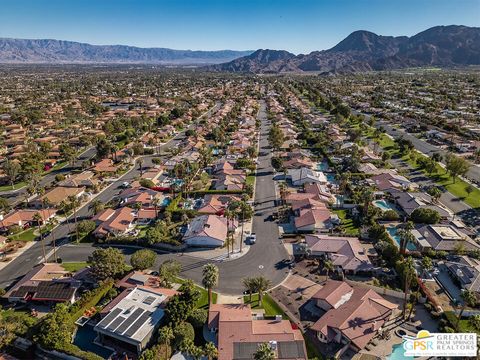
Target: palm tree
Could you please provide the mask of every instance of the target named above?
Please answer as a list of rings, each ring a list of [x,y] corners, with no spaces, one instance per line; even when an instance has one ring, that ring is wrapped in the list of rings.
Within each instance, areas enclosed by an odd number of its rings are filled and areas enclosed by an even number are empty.
[[[477,303],[477,299],[474,293],[470,290],[465,289],[460,295],[463,301],[463,305],[458,316],[456,324],[456,328],[458,331],[458,326],[464,311],[467,306],[471,307],[475,307]]]
[[[415,236],[413,235],[411,231],[406,228],[398,230],[397,234],[400,240],[400,245],[399,243],[400,249],[400,253],[405,255],[407,247],[409,243],[413,243],[415,240]]]
[[[212,304],[212,289],[218,285],[219,275],[219,270],[217,266],[213,264],[206,264],[203,268],[203,274],[202,283],[204,287],[208,290],[208,305]]]
[[[143,158],[139,158],[138,161],[140,173],[140,176],[144,175],[143,174],[143,166],[144,162]]]
[[[41,212],[36,212],[33,217],[33,220],[36,222],[38,231],[40,236],[42,247],[44,262],[45,264],[47,261],[46,256],[46,252],[45,245],[43,237],[41,230],[41,226],[43,219],[41,214],[39,213]]]
[[[253,278],[247,277],[248,278],[243,278],[242,281],[244,287],[247,292],[248,290],[249,296],[249,301],[251,304],[252,300],[252,294],[255,292],[256,288]]]
[[[230,257],[230,242],[233,242],[233,238],[231,238],[231,230],[230,232],[231,225],[230,220],[232,219],[233,215],[233,211],[227,208],[224,212],[224,215],[227,220],[227,235],[226,242],[227,252],[227,256]],[[233,250],[233,246],[232,244],[232,248]]]
[[[254,359],[257,360],[274,360],[275,358],[275,353],[268,343],[261,343],[258,347],[257,351],[254,354]]]
[[[54,258],[55,262],[57,262],[56,243],[56,239],[53,233],[53,229],[58,223],[57,219],[54,217],[53,217],[48,220],[47,219],[47,224],[50,228],[50,234],[52,241],[53,246],[53,250]]]
[[[404,260],[402,266],[403,266],[404,286],[404,303],[402,316],[405,317],[407,306],[407,302],[408,290],[412,282],[416,275],[413,259],[410,255],[408,258]]]
[[[254,278],[254,282],[256,291],[258,292],[259,298],[259,304],[260,306],[263,302],[263,294],[271,285],[271,281],[262,276],[257,276],[259,277]]]
[[[366,188],[362,190],[361,194],[361,198],[363,202],[363,212],[364,216],[367,216],[368,214],[369,207],[370,203],[373,199],[373,193],[371,189],[370,188]]]
[[[322,269],[327,272],[326,273],[327,278],[329,277],[329,273],[334,270],[334,265],[332,261],[328,259],[327,259],[323,261],[323,264]]]
[[[77,209],[78,207],[81,203],[79,199],[74,195],[72,195],[68,197],[68,200],[73,209],[74,213],[74,220],[76,235],[76,239],[77,243],[79,241],[79,237],[77,223]]]
[[[211,342],[207,342],[204,347],[203,350],[204,353],[208,360],[213,360],[217,358],[218,356],[218,351],[214,344]]]
[[[165,327],[160,328],[159,333],[159,340],[158,338],[159,343],[163,344],[164,345],[170,345],[171,340],[173,340],[175,336],[174,335],[173,330],[172,328],[168,326],[163,326]]]
[[[89,206],[89,210],[91,210],[92,211],[94,215],[96,215],[102,211],[103,211],[105,207],[104,203],[97,199],[96,199],[92,201]]]

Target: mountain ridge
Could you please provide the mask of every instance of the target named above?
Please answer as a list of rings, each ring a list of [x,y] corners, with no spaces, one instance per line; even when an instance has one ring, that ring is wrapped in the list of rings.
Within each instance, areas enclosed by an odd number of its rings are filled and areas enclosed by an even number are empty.
[[[227,62],[243,56],[251,54],[253,50],[240,51],[230,50],[205,51],[199,50],[181,50],[157,47],[147,48],[125,45],[95,45],[74,41],[50,39],[30,39],[0,38],[0,63],[41,63],[50,64],[73,63],[137,63],[160,64],[207,64]]]
[[[315,51],[308,54],[301,54],[281,61],[277,60],[271,63],[253,62],[251,56],[239,58],[225,64],[216,64],[206,68],[215,71],[249,72],[257,73],[308,72],[313,71],[328,74],[383,70],[390,70],[411,67],[431,66],[448,67],[471,65],[480,65],[480,28],[460,25],[450,25],[432,27],[410,37],[404,36],[388,36],[378,35],[370,31],[360,30],[353,32],[329,50]],[[266,58],[276,56],[274,55],[262,54]]]

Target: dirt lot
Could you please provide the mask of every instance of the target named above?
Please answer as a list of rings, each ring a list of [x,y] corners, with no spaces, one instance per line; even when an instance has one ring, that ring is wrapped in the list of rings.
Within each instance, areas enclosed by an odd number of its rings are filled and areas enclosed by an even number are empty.
[[[437,283],[436,281],[428,281],[424,283],[428,290],[433,294],[434,294],[435,298],[444,311],[450,311],[454,310],[451,303],[450,299],[444,291]]]

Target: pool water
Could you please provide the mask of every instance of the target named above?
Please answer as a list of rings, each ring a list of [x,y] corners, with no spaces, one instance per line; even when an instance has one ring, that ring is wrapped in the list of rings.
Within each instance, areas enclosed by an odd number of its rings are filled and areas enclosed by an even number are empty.
[[[389,355],[387,359],[390,360],[412,360],[415,358],[411,356],[405,356],[404,353],[405,351],[402,344],[398,344],[393,346],[393,350],[391,354]]]
[[[325,161],[323,161],[317,164],[317,171],[321,171],[324,172],[328,170],[329,168],[328,163]]]
[[[400,247],[400,239],[398,235],[397,234],[397,227],[393,226],[391,226],[386,228],[387,231],[392,238],[394,240],[398,247]],[[417,249],[415,245],[415,244],[409,242],[407,245],[407,250],[412,251],[416,251]]]
[[[377,207],[384,211],[391,210],[395,210],[395,206],[392,204],[384,200],[375,200],[377,201],[373,201],[372,204]]]
[[[97,335],[95,331],[93,330],[93,326],[87,324],[82,327],[78,327],[73,343],[74,345],[78,346],[81,350],[88,351],[92,352],[100,356],[105,359],[108,359],[113,353],[113,351],[104,347],[98,345],[94,343],[94,341]]]
[[[332,184],[336,184],[336,178],[334,174],[327,173],[326,175],[325,175],[328,182]]]

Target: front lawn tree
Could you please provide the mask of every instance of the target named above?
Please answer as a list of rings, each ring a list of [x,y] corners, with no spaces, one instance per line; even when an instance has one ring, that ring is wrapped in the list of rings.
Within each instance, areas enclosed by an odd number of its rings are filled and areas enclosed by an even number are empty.
[[[168,288],[171,288],[173,283],[176,279],[180,273],[181,269],[181,264],[175,260],[170,259],[165,261],[160,265],[159,272],[159,276],[161,280],[161,285]]]
[[[212,289],[218,285],[219,277],[219,270],[217,266],[213,264],[206,264],[203,268],[203,274],[202,283],[204,287],[208,290],[208,301],[209,305],[212,304]]]
[[[104,280],[108,278],[116,278],[120,276],[124,273],[126,269],[124,256],[119,249],[112,248],[108,248],[104,249],[100,248],[101,249],[96,249],[88,259],[88,262],[91,266],[91,272],[94,277],[98,280]]]
[[[465,309],[466,309],[467,306],[474,308],[477,304],[477,299],[475,293],[470,290],[464,289],[462,293],[460,295],[462,299],[463,303],[462,307],[458,315],[456,325],[457,331],[461,319]]]
[[[456,182],[456,178],[459,176],[464,176],[469,170],[471,166],[471,165],[466,159],[450,154],[449,154],[446,159],[446,169],[450,174],[452,178],[454,183]]]
[[[257,360],[274,360],[275,358],[275,353],[271,347],[268,343],[262,343],[260,344],[259,344],[258,348],[254,354],[254,359]]]
[[[143,249],[136,251],[131,257],[130,262],[132,267],[136,270],[142,270],[142,271],[152,267],[154,265],[156,257],[156,253],[154,251],[147,249]]]

